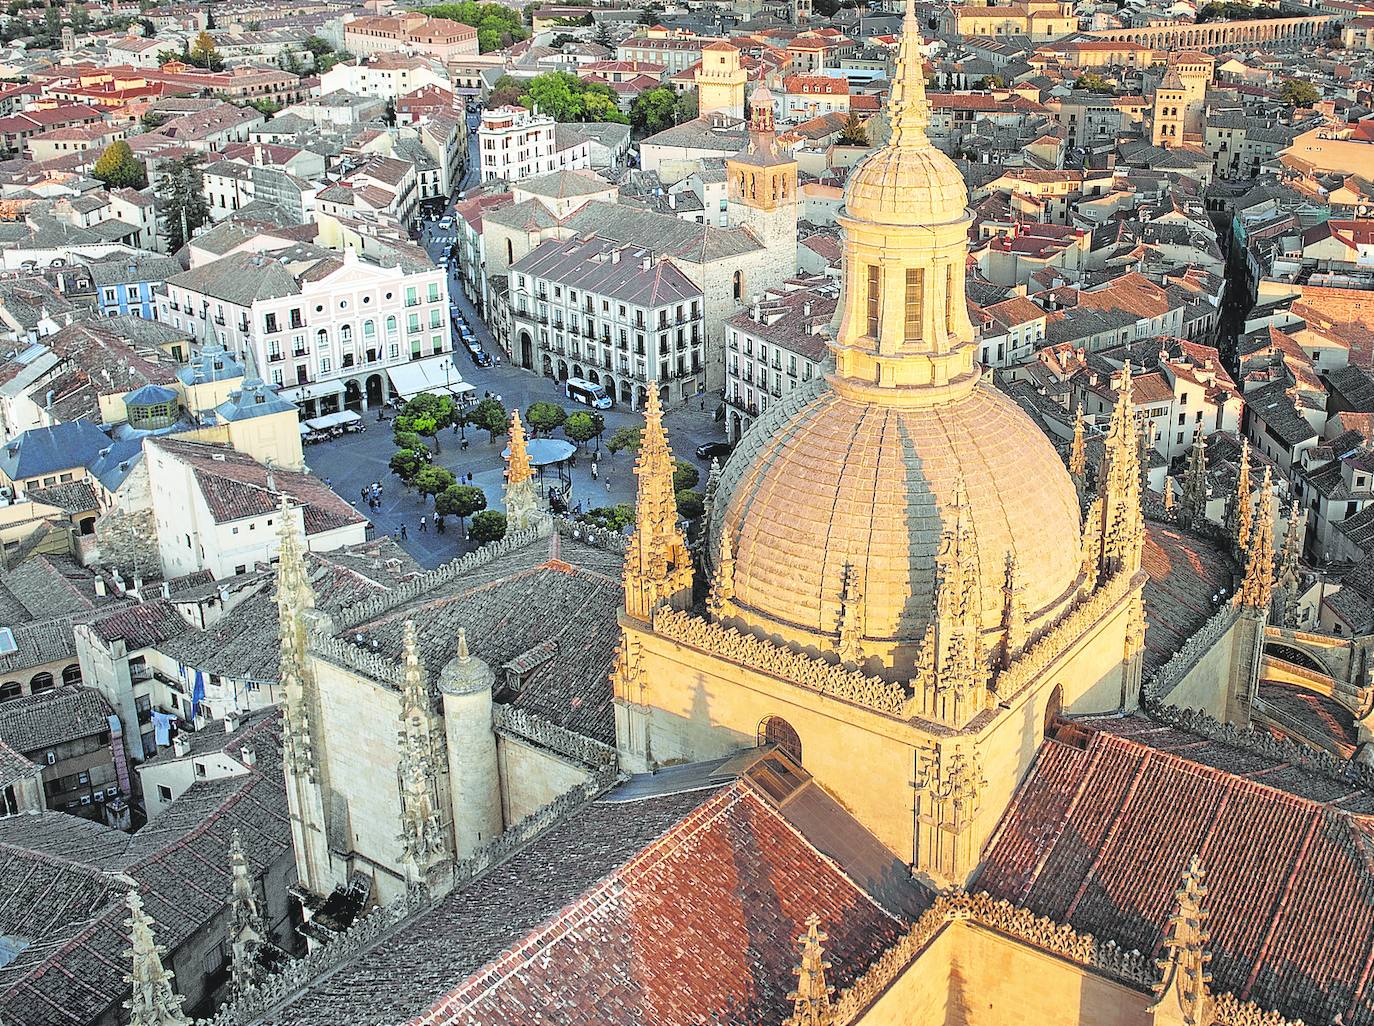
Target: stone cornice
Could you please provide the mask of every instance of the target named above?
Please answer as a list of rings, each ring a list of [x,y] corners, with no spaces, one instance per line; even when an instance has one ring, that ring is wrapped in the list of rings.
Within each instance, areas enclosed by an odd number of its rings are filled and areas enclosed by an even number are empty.
[[[1158,979],[1157,966],[1140,951],[1123,949],[1111,941],[1101,941],[1089,933],[1077,931],[1071,925],[1040,916],[1030,910],[982,892],[974,894],[958,889],[942,893],[913,926],[834,1002],[834,1026],[848,1026],[859,1021],[876,999],[907,970],[931,941],[948,925],[957,921],[970,922],[1048,954],[1054,955],[1150,996]],[[1276,1012],[1263,1010],[1251,1002],[1244,1002],[1229,993],[1216,997],[1217,1026],[1301,1026],[1300,1022],[1291,1022]]]

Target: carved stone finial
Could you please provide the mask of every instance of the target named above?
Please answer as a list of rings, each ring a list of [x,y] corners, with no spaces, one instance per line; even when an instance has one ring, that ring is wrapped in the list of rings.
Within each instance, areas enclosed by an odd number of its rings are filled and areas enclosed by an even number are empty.
[[[734,560],[729,529],[723,528],[721,534],[721,547],[708,599],[708,611],[714,620],[719,621],[730,615],[730,605],[734,596]]]
[[[1278,625],[1291,627],[1297,625],[1298,605],[1301,596],[1301,579],[1299,563],[1301,541],[1299,537],[1300,529],[1299,518],[1301,514],[1299,503],[1295,498],[1291,504],[1285,530],[1283,547],[1276,576],[1273,602],[1272,621]]]
[[[163,966],[162,958],[166,951],[155,943],[151,919],[145,912],[137,890],[130,890],[127,900],[130,916],[126,923],[130,930],[131,945],[129,949],[132,970],[124,979],[132,988],[131,998],[124,1003],[130,1014],[130,1026],[189,1026],[190,1021],[183,1011],[181,998],[172,987],[173,973]]]
[[[639,454],[634,471],[638,478],[635,531],[628,542],[624,567],[625,611],[640,620],[649,620],[655,607],[665,601],[678,610],[690,604],[694,571],[686,541],[679,527],[673,482],[674,462],[663,425],[660,400],[656,389],[650,389],[645,403],[645,420]]]
[[[457,658],[464,663],[468,662],[471,658],[467,640],[466,631],[464,627],[459,627],[458,632]]]
[[[1182,508],[1180,512],[1180,521],[1186,526],[1192,527],[1205,521],[1208,498],[1205,433],[1199,430],[1189,455],[1189,461],[1185,472],[1182,489]]]
[[[1262,486],[1259,509],[1249,532],[1246,573],[1241,589],[1241,602],[1251,609],[1269,611],[1273,594],[1273,490],[1271,469],[1266,468]]]
[[[942,886],[953,884],[959,887],[974,869],[977,861],[973,830],[986,782],[976,746],[967,751],[960,745],[945,746],[934,744],[919,755],[915,783],[918,805],[917,869]]]
[[[820,918],[813,913],[806,919],[806,931],[796,940],[800,951],[800,964],[793,971],[797,978],[796,989],[787,997],[793,1004],[793,1014],[784,1021],[784,1026],[832,1026],[835,1021],[831,1000],[833,988],[826,983],[826,973],[831,964],[824,959],[823,943],[828,937],[820,928]]]
[[[1248,550],[1251,543],[1251,536],[1253,517],[1250,476],[1249,439],[1243,439],[1238,471],[1236,491],[1232,497],[1228,517],[1228,526],[1231,531],[1235,551],[1238,557],[1243,556]]]
[[[1069,460],[1069,472],[1081,503],[1086,495],[1086,471],[1087,467],[1084,428],[1083,407],[1080,401],[1075,418],[1074,431]]]
[[[518,410],[512,410],[509,432],[510,436],[504,503],[509,532],[527,529],[539,514],[539,500],[534,481],[534,471],[529,457],[525,431]]]
[[[837,653],[842,664],[855,665],[863,660],[862,637],[864,628],[862,588],[857,568],[851,563],[846,563],[844,572],[837,631]]]
[[[420,657],[416,629],[413,621],[407,620],[404,626],[404,671],[399,715],[398,750],[399,803],[401,852],[410,887],[428,883],[430,870],[448,858],[448,844],[441,816],[439,777],[447,768],[443,723],[435,708],[425,669]],[[460,628],[460,660],[466,649],[466,639]]]
[[[1156,1001],[1151,1007],[1156,1026],[1212,1026],[1215,1020],[1215,1009],[1210,989],[1211,977],[1206,968],[1211,957],[1208,947],[1211,938],[1206,927],[1208,915],[1204,905],[1206,896],[1205,875],[1198,857],[1194,856],[1184,872],[1181,885],[1176,894],[1175,909],[1166,929],[1163,957],[1156,962],[1163,976],[1155,987]]]
[[[1003,619],[1003,639],[1001,663],[1003,669],[1009,668],[1025,647],[1026,638],[1025,611],[1018,562],[1014,552],[1007,552],[1004,586]]]
[[[267,939],[267,934],[258,906],[251,869],[246,856],[240,831],[236,827],[232,833],[229,851],[231,868],[231,886],[229,940],[231,955],[231,982],[234,996],[241,996],[257,982],[261,974],[258,952]]]

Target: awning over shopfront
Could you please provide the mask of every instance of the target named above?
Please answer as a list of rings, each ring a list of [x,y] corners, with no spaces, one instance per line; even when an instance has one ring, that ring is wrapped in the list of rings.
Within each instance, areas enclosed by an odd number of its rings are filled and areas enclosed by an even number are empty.
[[[404,401],[422,392],[451,395],[459,400],[475,392],[475,387],[463,381],[449,354],[444,354],[388,368],[388,375],[397,396]]]
[[[344,382],[337,380],[331,380],[322,382],[315,382],[300,386],[281,388],[278,393],[280,398],[299,403],[344,394]]]

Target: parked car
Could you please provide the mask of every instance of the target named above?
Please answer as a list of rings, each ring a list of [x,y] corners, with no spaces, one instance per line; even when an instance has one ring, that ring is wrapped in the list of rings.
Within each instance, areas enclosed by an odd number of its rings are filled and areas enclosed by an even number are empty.
[[[723,441],[706,442],[697,447],[695,451],[696,457],[704,461],[715,459],[723,460],[729,456],[733,448],[731,443]]]

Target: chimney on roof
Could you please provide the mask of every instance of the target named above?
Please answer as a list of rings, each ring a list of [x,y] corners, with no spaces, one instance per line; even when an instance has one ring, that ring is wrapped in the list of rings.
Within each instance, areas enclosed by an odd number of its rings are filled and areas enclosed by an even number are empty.
[[[96,595],[103,598],[107,593],[107,587],[105,579],[98,575],[94,577],[94,587]]]
[[[621,254],[620,250],[617,249],[612,252],[611,257],[611,261],[613,264],[617,264],[620,262]]]
[[[231,734],[235,732],[241,724],[241,713],[237,710],[230,710],[225,714],[224,725],[226,734]]]
[[[190,753],[190,740],[188,735],[184,733],[178,733],[172,740],[172,744],[173,752],[176,757],[187,757]]]

